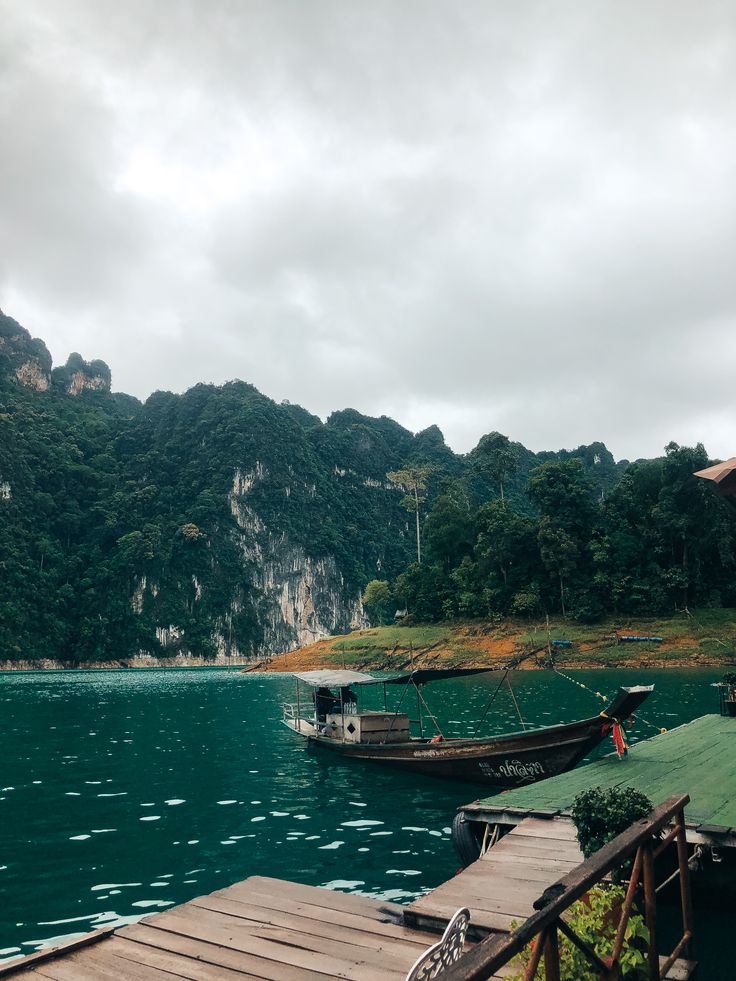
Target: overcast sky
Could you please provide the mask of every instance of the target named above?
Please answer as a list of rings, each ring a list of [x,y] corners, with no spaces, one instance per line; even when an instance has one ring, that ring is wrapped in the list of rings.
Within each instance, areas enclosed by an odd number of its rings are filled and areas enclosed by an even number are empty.
[[[731,1],[631,0],[513,3],[495,0],[0,0],[0,307],[47,343],[57,365],[73,350],[111,365],[114,389],[145,398],[151,391],[242,378],[276,400],[289,399],[320,415],[349,406],[372,415],[388,414],[415,432],[436,422],[455,451],[468,451],[486,431],[499,430],[537,451],[602,439],[617,458],[659,455],[667,441],[704,442],[712,457],[736,454],[736,212],[736,9]]]

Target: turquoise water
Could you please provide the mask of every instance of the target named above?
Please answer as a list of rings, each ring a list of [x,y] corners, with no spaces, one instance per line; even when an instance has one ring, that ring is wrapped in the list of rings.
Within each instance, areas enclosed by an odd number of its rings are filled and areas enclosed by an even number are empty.
[[[282,702],[294,700],[294,680],[285,675],[244,675],[226,670],[166,670],[134,671],[2,673],[0,681],[0,958],[11,957],[98,926],[123,924],[258,873],[408,902],[452,875],[459,865],[450,840],[450,823],[457,807],[488,791],[477,786],[401,775],[391,769],[344,761],[310,747],[280,724]],[[653,734],[655,725],[670,727],[717,709],[716,693],[708,685],[721,675],[717,670],[577,671],[573,677],[604,693],[613,694],[619,684],[656,683],[656,692],[642,710],[653,727],[638,723],[631,741]],[[549,725],[595,714],[602,705],[590,693],[549,672],[516,672],[512,682],[526,720]],[[499,678],[490,674],[424,689],[446,735],[471,735]],[[481,734],[520,728],[510,696],[502,689]],[[380,690],[367,700],[381,705]]]

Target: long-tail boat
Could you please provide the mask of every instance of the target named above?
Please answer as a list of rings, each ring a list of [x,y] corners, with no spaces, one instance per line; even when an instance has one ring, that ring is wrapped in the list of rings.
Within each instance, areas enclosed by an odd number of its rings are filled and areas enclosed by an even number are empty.
[[[508,788],[529,784],[571,769],[596,747],[608,733],[628,720],[649,695],[655,686],[621,687],[612,701],[600,714],[578,721],[482,738],[445,737],[439,730],[433,737],[410,735],[410,716],[399,711],[409,688],[415,689],[421,718],[421,687],[429,682],[477,674],[490,669],[419,669],[382,677],[349,670],[320,670],[297,673],[296,701],[283,705],[283,721],[287,727],[312,743],[348,758],[381,763],[423,774]],[[367,685],[383,685],[385,711],[358,710],[354,689]],[[392,712],[387,708],[386,687],[405,685],[398,707]],[[300,683],[307,684],[310,695],[302,691]],[[436,723],[435,717],[428,711],[427,716]]]

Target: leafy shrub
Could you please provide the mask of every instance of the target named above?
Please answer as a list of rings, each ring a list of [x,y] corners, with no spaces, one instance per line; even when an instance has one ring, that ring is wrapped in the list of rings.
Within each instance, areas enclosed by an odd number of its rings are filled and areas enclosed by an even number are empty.
[[[647,796],[631,787],[604,789],[600,787],[594,787],[579,794],[574,800],[571,815],[577,829],[577,837],[584,855],[587,858],[625,830],[635,821],[647,816],[653,808],[653,804]]]
[[[612,952],[619,920],[619,912],[625,896],[625,890],[619,886],[596,886],[589,891],[584,898],[573,903],[564,918],[573,931],[602,958],[610,956]],[[625,942],[621,956],[621,978],[627,981],[638,981],[647,977],[647,965],[644,952],[649,941],[649,932],[641,915],[633,914],[629,919],[625,933]],[[597,981],[600,975],[583,953],[563,935],[558,933],[561,981]],[[521,981],[534,951],[531,944],[512,962],[512,966],[520,968],[519,972],[510,976],[509,981]],[[544,969],[541,964],[535,976],[535,981],[543,981]],[[512,923],[512,929],[519,924]]]

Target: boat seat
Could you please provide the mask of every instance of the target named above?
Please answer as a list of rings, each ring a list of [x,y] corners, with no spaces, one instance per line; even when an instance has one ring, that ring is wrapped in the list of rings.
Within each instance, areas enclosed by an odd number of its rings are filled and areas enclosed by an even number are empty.
[[[417,960],[407,974],[405,981],[426,981],[439,976],[448,968],[457,962],[462,955],[471,914],[467,908],[459,908],[449,922],[440,940],[425,951]]]

